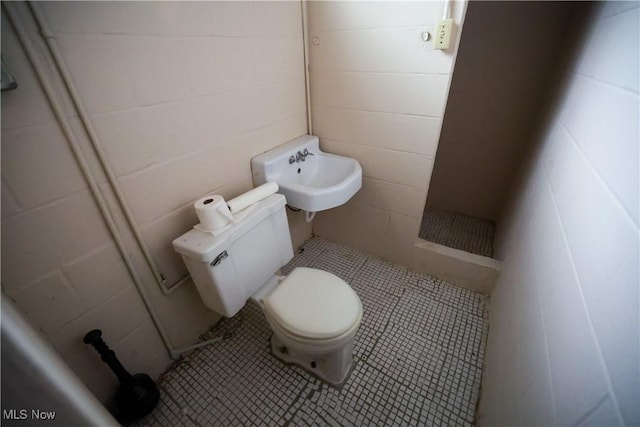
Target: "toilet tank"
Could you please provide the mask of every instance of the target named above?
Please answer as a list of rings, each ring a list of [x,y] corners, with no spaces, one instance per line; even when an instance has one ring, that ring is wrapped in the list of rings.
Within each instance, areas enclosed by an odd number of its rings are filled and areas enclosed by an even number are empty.
[[[225,317],[232,317],[245,305],[246,301],[284,265],[293,258],[293,253],[285,209],[285,197],[279,194],[273,194],[247,209],[253,209],[237,223],[229,227],[216,236],[193,229],[179,237],[172,242],[174,248],[182,257],[205,305]]]

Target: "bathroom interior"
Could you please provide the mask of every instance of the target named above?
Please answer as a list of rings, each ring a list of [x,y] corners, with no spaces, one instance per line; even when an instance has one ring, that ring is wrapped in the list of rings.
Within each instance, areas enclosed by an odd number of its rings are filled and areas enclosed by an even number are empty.
[[[436,1],[57,2],[2,2],[2,74],[1,136],[2,424],[17,425],[36,411],[53,412],[60,425],[118,425],[113,398],[120,382],[82,337],[96,328],[129,373],[145,373],[157,383],[161,402],[136,425],[640,425],[639,76],[640,2]],[[209,306],[173,242],[199,224],[194,202],[212,194],[232,201],[259,185],[251,160],[306,135],[317,135],[320,147],[290,164],[304,169],[324,152],[356,160],[361,169],[361,187],[347,202],[309,214],[293,205],[279,208],[293,253],[277,266],[285,277],[278,290],[302,267],[331,273],[356,294],[363,310],[346,379],[336,387],[296,364],[283,363],[271,346],[273,325],[253,299],[227,318]],[[434,49],[442,19],[452,19],[449,48]]]

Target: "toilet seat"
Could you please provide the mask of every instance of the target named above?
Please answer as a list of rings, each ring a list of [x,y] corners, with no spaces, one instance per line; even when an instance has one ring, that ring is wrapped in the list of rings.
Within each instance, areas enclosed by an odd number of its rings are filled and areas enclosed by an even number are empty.
[[[361,316],[350,330],[339,336],[328,339],[311,339],[293,335],[282,328],[267,314],[267,320],[273,331],[286,345],[311,354],[322,354],[334,351],[344,346],[351,341],[352,341],[360,325]]]
[[[359,326],[362,316],[362,307],[359,297],[347,283],[333,274],[321,270],[299,267],[294,270],[268,297],[263,300],[265,314],[274,331],[284,339],[317,351],[338,346],[353,337]]]

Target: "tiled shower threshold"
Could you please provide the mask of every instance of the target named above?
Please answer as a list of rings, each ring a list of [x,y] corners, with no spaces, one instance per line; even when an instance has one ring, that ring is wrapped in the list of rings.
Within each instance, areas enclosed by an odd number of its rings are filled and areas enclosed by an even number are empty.
[[[349,283],[359,295],[364,309],[362,324],[355,338],[354,365],[350,377],[340,390],[320,381],[297,366],[285,365],[270,354],[270,329],[259,307],[250,301],[234,318],[221,320],[204,338],[233,332],[232,338],[195,350],[170,368],[160,379],[161,401],[152,413],[135,425],[144,426],[219,426],[286,425],[297,426],[426,425],[473,426],[481,379],[484,353],[488,329],[488,297],[377,259],[315,236],[283,269],[285,275],[300,265],[332,272]]]

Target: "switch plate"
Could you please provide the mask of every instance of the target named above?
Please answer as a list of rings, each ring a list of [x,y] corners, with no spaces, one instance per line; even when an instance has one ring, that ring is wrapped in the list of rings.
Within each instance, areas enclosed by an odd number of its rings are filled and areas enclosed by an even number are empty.
[[[451,36],[453,23],[452,19],[442,19],[437,24],[434,36],[434,49],[449,49]]]

